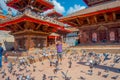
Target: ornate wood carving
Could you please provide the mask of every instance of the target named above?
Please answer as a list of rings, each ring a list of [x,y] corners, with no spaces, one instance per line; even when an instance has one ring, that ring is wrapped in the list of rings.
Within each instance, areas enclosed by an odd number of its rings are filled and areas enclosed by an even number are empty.
[[[112,13],[113,17],[114,22],[116,20],[116,16],[115,12]]]
[[[32,29],[32,31],[35,27],[35,24],[31,22],[26,21],[25,25],[24,23],[24,28],[27,29]]]
[[[108,17],[106,13],[105,12],[104,17],[105,21],[108,22]]]
[[[87,19],[88,24],[90,24],[90,20],[88,16],[86,19]]]
[[[37,31],[41,26],[41,24],[38,24],[38,26],[36,28]]]
[[[99,22],[97,20],[97,18],[98,17],[94,16],[95,23]]]
[[[80,21],[77,17],[76,20],[79,26],[81,25]]]
[[[19,29],[24,30],[17,22],[15,25],[15,27],[16,25]]]

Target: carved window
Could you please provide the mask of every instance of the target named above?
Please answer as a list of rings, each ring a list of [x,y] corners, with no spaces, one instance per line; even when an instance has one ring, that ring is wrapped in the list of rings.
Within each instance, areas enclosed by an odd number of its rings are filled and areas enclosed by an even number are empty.
[[[97,33],[94,32],[92,35],[92,39],[93,41],[97,41]]]
[[[115,39],[115,32],[111,31],[113,32],[110,32],[110,41],[114,41]]]

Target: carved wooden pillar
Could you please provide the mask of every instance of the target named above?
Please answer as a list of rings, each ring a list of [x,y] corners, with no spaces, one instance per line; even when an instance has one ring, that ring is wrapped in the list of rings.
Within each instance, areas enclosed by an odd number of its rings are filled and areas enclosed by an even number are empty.
[[[107,43],[111,42],[110,41],[109,36],[109,30],[110,29],[106,30],[106,35]]]
[[[98,30],[97,35],[97,43],[98,43],[102,42],[100,40],[100,32]]]
[[[48,45],[48,38],[46,36],[46,48]]]
[[[18,50],[18,43],[16,38],[15,37],[14,45],[14,49],[17,50]]]
[[[30,47],[30,41],[31,37],[30,36],[26,36],[25,48],[28,50]]]
[[[32,36],[27,35],[26,38],[25,48],[28,50],[29,48],[33,48],[35,45],[31,37]]]
[[[109,28],[107,35],[108,39],[107,37],[108,40],[108,43],[110,43],[110,30]]]
[[[23,48],[24,50],[25,46],[25,38],[23,36],[21,39],[21,48]]]
[[[89,31],[89,43],[92,43],[92,33],[93,32]]]
[[[81,29],[79,35],[80,39],[80,43],[83,43],[83,31]]]
[[[117,31],[120,29],[115,30],[115,40],[118,41],[119,41],[119,32]]]

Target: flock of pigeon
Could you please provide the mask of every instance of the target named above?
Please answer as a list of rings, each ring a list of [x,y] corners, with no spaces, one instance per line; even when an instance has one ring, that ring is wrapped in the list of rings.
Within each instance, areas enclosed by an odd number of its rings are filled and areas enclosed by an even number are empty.
[[[35,54],[33,57],[33,55],[26,57],[28,58],[24,57],[21,59],[19,59],[13,63],[13,62],[4,63],[2,69],[0,69],[0,80],[92,80],[83,76],[86,75],[92,76],[95,74],[98,76],[102,77],[107,80],[107,79],[109,76],[111,80],[119,80],[120,68],[120,56],[119,54],[115,54],[105,53],[98,54],[94,52],[87,52],[84,50],[70,50],[66,49],[63,53],[63,59],[62,63],[59,63],[57,59],[56,54],[50,56],[41,54],[44,56],[40,57],[38,57],[40,53]],[[69,76],[68,73],[69,71],[69,74],[73,74],[75,75],[74,71],[72,72],[73,69],[79,69],[77,73],[77,74],[81,73],[85,75],[80,75],[75,79],[73,79],[73,76]],[[82,67],[75,68],[77,67],[74,65],[80,66],[78,65],[82,65],[88,67],[87,71],[83,69],[81,69]],[[97,73],[95,73],[95,70],[98,68],[99,68],[105,71],[103,72],[99,70]],[[35,60],[36,56],[35,58],[36,55],[38,59],[39,58],[39,60],[37,63]],[[110,72],[116,73],[116,75],[114,75],[110,76],[111,73]],[[37,75],[39,78],[40,79],[36,78]],[[50,74],[46,74],[49,72]],[[39,66],[37,65],[38,63],[39,65]],[[48,66],[47,67],[47,68],[44,67]],[[91,79],[94,80],[96,79]],[[116,66],[117,64],[117,68]],[[48,72],[46,72],[47,70]],[[98,80],[100,80],[99,78]],[[108,65],[109,64],[111,65]],[[63,67],[64,66],[66,67]]]

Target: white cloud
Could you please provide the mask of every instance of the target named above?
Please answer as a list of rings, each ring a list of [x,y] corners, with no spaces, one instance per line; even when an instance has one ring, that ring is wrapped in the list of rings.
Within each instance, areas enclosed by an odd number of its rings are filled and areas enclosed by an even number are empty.
[[[52,12],[53,10],[54,9],[50,9],[42,13],[45,15],[47,15],[47,14]]]
[[[67,14],[70,14],[75,12],[86,8],[85,6],[81,6],[76,4],[74,6],[69,8],[67,12]]]
[[[62,13],[66,12],[65,11],[65,8],[58,2],[55,0],[50,1],[54,4],[54,8],[57,12]]]

